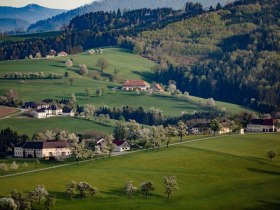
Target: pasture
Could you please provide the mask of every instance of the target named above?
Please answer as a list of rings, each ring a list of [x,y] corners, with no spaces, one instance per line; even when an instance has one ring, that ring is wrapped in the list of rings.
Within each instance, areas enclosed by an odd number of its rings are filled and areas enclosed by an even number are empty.
[[[150,95],[152,96],[144,95],[136,96],[134,92],[113,91],[111,88],[121,86],[121,84],[107,81],[106,76],[98,80],[94,80],[89,77],[83,77],[78,74],[78,64],[86,64],[90,73],[101,72],[96,66],[96,61],[100,58],[106,58],[109,63],[109,68],[105,71],[104,75],[112,75],[115,68],[120,70],[118,76],[120,80],[131,79],[144,79],[151,82],[153,78],[150,68],[155,64],[149,60],[133,54],[125,50],[117,48],[105,48],[103,55],[91,55],[83,54],[73,55],[66,57],[59,57],[48,59],[18,60],[0,62],[0,77],[6,73],[19,72],[33,72],[56,73],[63,74],[67,71],[74,80],[71,86],[68,79],[60,79],[52,80],[48,79],[26,80],[1,80],[0,95],[3,95],[9,89],[13,89],[17,90],[20,99],[27,101],[40,101],[47,98],[58,99],[69,98],[74,92],[80,105],[87,104],[93,104],[97,107],[104,105],[111,107],[120,107],[127,105],[137,107],[141,105],[146,109],[153,107],[157,107],[163,111],[164,115],[169,116],[179,115],[182,111],[193,112],[216,111],[206,106],[206,100],[194,97],[189,101],[167,95]],[[234,114],[249,110],[248,108],[233,104],[217,102],[217,109],[221,110],[224,106],[229,114]],[[106,92],[100,97],[96,97],[95,95],[88,100],[85,89],[90,88],[95,92],[99,88],[103,88]],[[73,58],[74,66],[67,70],[65,66],[65,61],[70,58]]]
[[[272,149],[279,153],[280,134],[256,134],[252,135],[224,136],[197,142],[188,143],[158,150],[141,152],[69,166],[62,168],[5,178],[0,178],[0,195],[5,196],[13,189],[26,193],[30,191],[38,184],[44,184],[49,192],[57,196],[57,201],[55,209],[148,209],[160,209],[164,210],[171,209],[266,209],[279,209],[280,205],[279,199],[280,181],[280,158],[269,161],[265,154]],[[99,188],[100,192],[96,197],[84,199],[74,198],[70,199],[66,198],[64,193],[66,184],[72,181],[85,181]],[[147,200],[139,192],[129,200],[123,192],[124,183],[129,180],[133,181],[136,186],[147,180],[153,181],[156,189]],[[173,194],[170,200],[166,199],[162,177],[168,175],[176,175],[180,189]],[[41,204],[37,209],[43,209]]]
[[[21,134],[27,134],[31,137],[35,133],[46,130],[50,130],[57,131],[65,130],[71,132],[76,132],[76,133],[88,131],[96,131],[101,132],[107,134],[111,134],[113,130],[113,125],[106,125],[95,121],[91,121],[83,119],[66,117],[53,117],[45,119],[25,118],[11,118],[0,120],[0,130],[8,127],[16,131]]]

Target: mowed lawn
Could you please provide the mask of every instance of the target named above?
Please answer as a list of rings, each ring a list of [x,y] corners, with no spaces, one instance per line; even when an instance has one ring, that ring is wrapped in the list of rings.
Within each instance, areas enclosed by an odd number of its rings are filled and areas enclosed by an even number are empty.
[[[142,152],[85,163],[57,169],[12,177],[0,178],[0,195],[6,195],[13,189],[26,193],[33,189],[38,184],[44,184],[49,192],[57,196],[56,209],[145,209],[212,209],[280,209],[280,157],[270,162],[266,157],[266,152],[272,149],[280,153],[280,134],[258,134],[256,135],[228,136],[180,145],[164,149],[146,152]],[[66,199],[64,193],[66,184],[73,180],[78,181],[86,181],[99,188],[101,192],[94,198],[82,199]],[[142,181],[149,180],[154,182],[156,188],[148,200],[138,193],[130,199],[126,197],[123,191],[124,182],[132,179],[137,187]],[[172,195],[171,200],[167,200],[162,182],[162,177],[168,175],[176,175],[180,189]]]
[[[75,132],[77,133],[87,131],[95,131],[107,134],[111,134],[113,130],[113,126],[102,124],[98,122],[75,118],[65,117],[53,117],[45,119],[25,118],[9,118],[0,120],[0,129],[4,129],[8,127],[17,132],[21,134],[27,134],[31,136],[35,133],[46,130],[51,130],[58,131],[65,130],[71,132]]]

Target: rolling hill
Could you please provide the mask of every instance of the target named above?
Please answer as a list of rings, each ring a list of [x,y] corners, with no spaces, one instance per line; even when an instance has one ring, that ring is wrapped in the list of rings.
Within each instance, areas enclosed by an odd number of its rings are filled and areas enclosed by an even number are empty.
[[[172,0],[174,1],[166,0],[156,0],[152,1],[148,0],[105,0],[101,1],[96,1],[92,3],[58,15],[53,17],[46,20],[38,21],[37,23],[33,24],[28,28],[28,32],[32,33],[36,32],[51,31],[60,29],[64,25],[69,23],[71,19],[77,16],[92,12],[103,11],[117,11],[118,9],[123,10],[131,10],[143,8],[148,8],[152,9],[165,7],[169,7],[175,9],[183,9],[185,4],[188,0]],[[211,5],[215,5],[218,3],[224,4],[231,1],[223,0],[213,0],[209,1],[205,0],[196,0],[192,2],[198,2],[202,3],[204,7],[208,7]]]
[[[53,9],[40,6],[36,4],[30,4],[28,5],[20,8],[4,6],[0,7],[0,20],[1,18],[0,32],[3,32],[13,30],[20,28],[27,29],[28,25],[29,25],[40,20],[49,18],[53,16],[61,13],[67,11],[65,10],[57,9]],[[20,19],[21,21],[18,20]]]

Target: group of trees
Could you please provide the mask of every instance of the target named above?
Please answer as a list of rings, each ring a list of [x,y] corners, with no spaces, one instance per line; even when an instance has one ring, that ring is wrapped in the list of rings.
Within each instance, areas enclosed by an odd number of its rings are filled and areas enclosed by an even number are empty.
[[[56,198],[52,195],[50,195],[44,186],[45,185],[37,185],[34,190],[28,193],[28,195],[25,195],[15,190],[12,191],[9,197],[0,198],[0,209],[11,210],[29,210],[33,209],[32,204],[36,202],[40,205],[43,200],[45,209],[49,210],[54,207],[56,202]]]
[[[8,155],[13,154],[13,147],[18,144],[23,143],[29,140],[29,137],[26,135],[20,135],[15,131],[13,131],[9,128],[5,128],[7,129],[2,129],[0,132],[0,157],[5,157]]]
[[[46,75],[42,72],[31,72],[27,73],[21,72],[14,72],[12,73],[7,73],[4,75],[4,79],[62,79],[63,77],[63,75],[62,74],[54,73],[50,73]]]
[[[97,116],[101,114],[106,115],[107,115],[112,119],[118,119],[116,120],[122,119],[126,121],[133,120],[141,124],[152,125],[165,125],[165,126],[169,124],[173,125],[177,124],[180,120],[186,121],[199,118],[211,119],[224,116],[224,113],[216,112],[206,112],[182,113],[182,115],[174,117],[165,117],[162,111],[158,109],[152,108],[146,110],[142,107],[135,108],[130,106],[124,106],[121,108],[112,108],[112,109],[105,105],[96,110],[95,113]]]

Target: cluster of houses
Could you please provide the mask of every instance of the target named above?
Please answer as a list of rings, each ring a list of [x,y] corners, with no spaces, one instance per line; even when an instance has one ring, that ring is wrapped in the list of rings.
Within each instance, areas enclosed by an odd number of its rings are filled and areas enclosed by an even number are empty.
[[[72,154],[67,141],[37,141],[35,142],[29,142],[23,143],[14,147],[14,157],[21,158],[42,158],[46,159],[55,158],[64,158]],[[247,125],[246,130],[248,132],[279,132],[275,126],[276,120],[272,119],[254,119]],[[190,128],[186,128],[189,134],[196,135],[204,134],[206,128],[210,127],[209,123],[200,123]],[[119,152],[130,151],[132,146],[126,141],[122,140],[114,140],[115,147],[114,152]],[[220,131],[216,134],[224,134],[232,132],[229,122],[222,122]],[[105,145],[105,140],[103,138],[97,141],[93,140],[87,140],[90,141],[94,141],[94,143],[102,149]],[[239,134],[244,134],[244,129],[240,129]],[[41,105],[41,110],[48,107]],[[211,131],[207,131],[210,133],[211,135]]]
[[[66,158],[66,157],[71,155],[71,150],[67,141],[38,141],[34,142],[29,142],[23,143],[14,147],[14,157],[19,158],[42,158],[46,159],[57,158]],[[115,146],[114,152],[120,152],[129,151],[131,148],[129,143],[125,141],[120,140],[116,140],[112,142],[116,145]],[[101,148],[105,146],[105,139],[101,139],[95,143]]]
[[[143,91],[147,91],[152,90],[158,92],[164,92],[164,90],[160,85],[156,83],[151,86],[150,84],[142,80],[126,80],[122,88],[122,90],[129,91],[137,91],[135,90]]]
[[[31,114],[34,117],[39,119],[51,117],[56,116],[68,116],[72,117],[76,114],[75,113],[72,109],[64,108],[60,107],[62,106],[55,104],[43,103],[26,102],[23,108],[28,109],[32,109]]]

